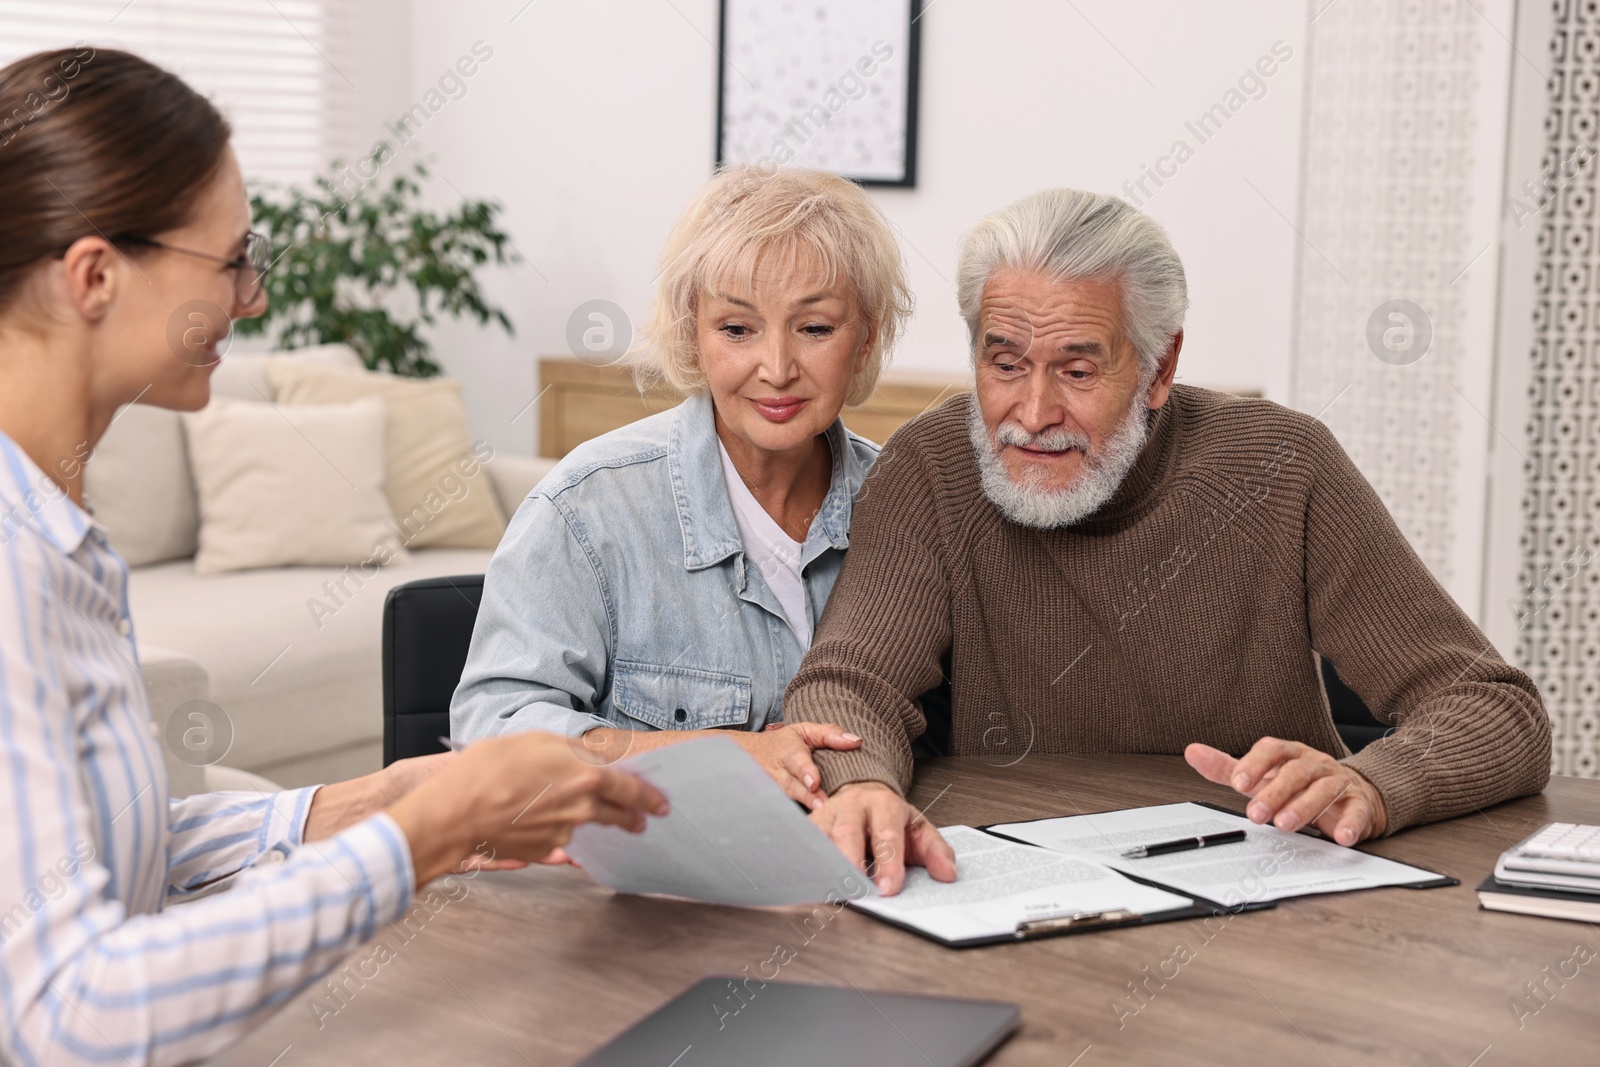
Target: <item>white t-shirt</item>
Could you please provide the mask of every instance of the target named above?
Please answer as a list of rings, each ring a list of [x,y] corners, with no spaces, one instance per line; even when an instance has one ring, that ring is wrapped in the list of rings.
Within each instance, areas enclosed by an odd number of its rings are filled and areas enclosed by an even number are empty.
[[[719,449],[733,510],[749,564],[753,564],[777,598],[791,629],[798,638],[803,649],[809,648],[812,634],[806,608],[806,592],[801,572],[802,542],[794,541],[756,499],[736,469],[728,453],[719,440]]]

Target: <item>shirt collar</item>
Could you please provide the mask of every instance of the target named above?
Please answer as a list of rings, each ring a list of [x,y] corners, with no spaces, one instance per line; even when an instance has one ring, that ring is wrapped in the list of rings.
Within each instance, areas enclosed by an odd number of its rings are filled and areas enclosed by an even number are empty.
[[[669,436],[669,469],[684,545],[685,569],[694,570],[714,565],[744,550],[725,482],[716,434],[712,401],[705,392],[692,395],[676,408]],[[825,433],[832,455],[831,485],[803,548],[802,561],[809,562],[828,546],[843,550],[848,547],[848,530],[854,490],[866,475],[865,467],[849,444],[849,434],[838,417]]]
[[[31,527],[64,554],[70,555],[78,550],[91,531],[100,527],[88,513],[73,502],[60,485],[43,472],[23,450],[4,433],[0,431],[0,541],[8,540],[20,524]]]

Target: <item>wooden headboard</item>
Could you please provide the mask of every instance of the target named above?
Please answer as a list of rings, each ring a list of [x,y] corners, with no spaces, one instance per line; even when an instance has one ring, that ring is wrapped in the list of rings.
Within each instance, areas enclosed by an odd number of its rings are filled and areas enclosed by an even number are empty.
[[[546,357],[539,360],[539,455],[559,459],[580,443],[677,404],[680,398],[666,391],[640,395],[629,368],[618,366],[598,366],[570,357]],[[881,377],[877,389],[864,405],[843,411],[843,422],[854,432],[881,444],[904,422],[950,396],[972,388],[968,379],[890,372]]]

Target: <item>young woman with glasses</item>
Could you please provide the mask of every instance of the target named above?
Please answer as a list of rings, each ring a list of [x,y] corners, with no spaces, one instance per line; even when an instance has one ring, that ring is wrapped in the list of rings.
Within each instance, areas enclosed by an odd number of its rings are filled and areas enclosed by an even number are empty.
[[[222,115],[178,78],[126,53],[102,50],[86,63],[76,51],[36,54],[0,70],[0,115],[34,113],[0,149],[0,1063],[190,1063],[218,1052],[408,909],[417,888],[480,854],[511,863],[547,858],[584,821],[642,829],[646,812],[665,813],[665,798],[637,778],[583,760],[564,739],[534,732],[476,744],[464,751],[406,761],[352,782],[273,794],[233,793],[169,799],[127,608],[127,570],[83,500],[83,464],[121,405],[134,401],[182,410],[202,408],[228,320],[262,313],[268,244],[251,231],[243,181]],[[70,94],[47,101],[38,90],[77,63]],[[170,330],[196,308],[215,308],[207,330]]]

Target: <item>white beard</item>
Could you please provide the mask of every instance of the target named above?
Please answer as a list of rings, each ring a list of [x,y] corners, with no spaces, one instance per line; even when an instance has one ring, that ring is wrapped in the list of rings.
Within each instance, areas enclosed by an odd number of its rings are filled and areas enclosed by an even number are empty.
[[[1110,500],[1137,460],[1148,436],[1147,403],[1150,389],[1148,385],[1139,391],[1117,429],[1095,450],[1091,451],[1088,437],[1060,429],[1033,436],[1014,423],[1002,422],[991,438],[975,397],[969,409],[969,435],[977,458],[983,492],[1008,520],[1028,527],[1046,529],[1069,526],[1089,517]],[[1076,448],[1085,453],[1083,468],[1073,483],[1064,488],[1044,488],[1040,483],[1043,471],[1029,470],[1023,483],[1014,482],[1003,464],[999,443],[1055,449]]]

